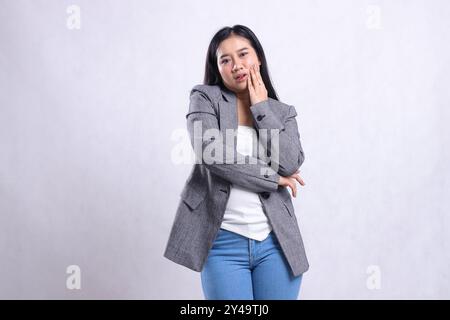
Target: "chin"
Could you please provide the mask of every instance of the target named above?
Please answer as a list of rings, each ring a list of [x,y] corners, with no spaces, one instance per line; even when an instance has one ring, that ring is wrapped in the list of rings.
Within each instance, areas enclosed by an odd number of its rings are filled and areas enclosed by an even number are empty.
[[[248,89],[246,84],[245,86],[239,87],[237,91],[237,92],[242,93],[248,92]]]
[[[247,90],[247,83],[240,83],[242,84],[238,84],[234,86],[234,90],[238,92],[242,92],[246,90]]]
[[[246,91],[247,89],[247,83],[242,83],[238,84],[234,83],[231,85],[226,85],[227,88],[232,91],[236,93],[242,93]]]

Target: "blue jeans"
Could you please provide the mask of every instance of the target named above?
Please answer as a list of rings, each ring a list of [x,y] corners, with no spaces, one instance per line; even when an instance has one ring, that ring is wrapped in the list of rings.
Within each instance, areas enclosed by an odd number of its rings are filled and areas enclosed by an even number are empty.
[[[265,240],[259,241],[245,237],[236,233],[220,229],[211,249],[201,274],[202,287],[205,298],[215,300],[241,299],[250,300],[274,299],[296,300],[299,293],[302,275],[294,277],[273,230]]]

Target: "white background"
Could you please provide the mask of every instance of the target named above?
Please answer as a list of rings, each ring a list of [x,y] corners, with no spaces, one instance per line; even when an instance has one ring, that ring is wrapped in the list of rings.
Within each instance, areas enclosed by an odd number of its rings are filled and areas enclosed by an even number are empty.
[[[207,47],[214,33],[222,27],[242,24],[252,28],[264,47],[273,83],[281,101],[295,106],[306,159],[300,170],[305,183],[294,202],[311,268],[305,273],[299,299],[450,299],[450,249],[449,218],[450,200],[449,139],[450,3],[446,1],[224,1],[0,1],[0,298],[75,299],[203,299],[199,274],[162,257],[179,198],[179,194],[192,165],[174,163],[172,153],[179,142],[171,134],[184,130],[190,88],[202,82]],[[78,265],[81,269],[81,290],[66,289],[67,266]],[[81,29],[67,27],[69,5],[78,5],[81,11]],[[368,267],[375,265],[380,271],[380,289],[370,289]]]

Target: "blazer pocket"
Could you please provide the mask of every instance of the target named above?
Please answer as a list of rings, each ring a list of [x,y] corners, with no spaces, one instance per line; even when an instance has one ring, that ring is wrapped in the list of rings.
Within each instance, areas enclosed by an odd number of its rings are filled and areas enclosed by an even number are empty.
[[[188,184],[184,187],[184,188],[180,195],[182,200],[186,203],[191,210],[193,210],[197,208],[202,202],[205,198],[206,194],[206,188],[202,187],[198,187]]]
[[[293,211],[293,209],[290,209],[288,204],[284,201],[282,201],[284,206],[285,206],[290,216],[292,217],[294,213],[290,211]]]
[[[291,217],[295,217],[295,213],[293,205],[290,194],[289,194],[286,189],[286,192],[282,193],[280,198],[280,202],[284,205],[288,212]]]

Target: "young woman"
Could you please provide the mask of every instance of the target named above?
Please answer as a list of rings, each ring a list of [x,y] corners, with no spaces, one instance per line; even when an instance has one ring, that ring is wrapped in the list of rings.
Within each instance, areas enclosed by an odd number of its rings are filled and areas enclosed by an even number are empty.
[[[293,204],[288,189],[296,198],[297,188],[296,182],[305,185],[297,170],[305,160],[296,119],[297,113],[293,106],[280,102],[271,83],[263,49],[255,34],[243,25],[223,28],[214,35],[209,46],[206,59],[204,84],[194,86],[190,94],[189,110],[186,116],[191,143],[196,155],[196,161],[181,193],[181,197],[164,255],[168,259],[201,273],[202,288],[206,299],[297,299],[303,274],[309,267]]]

